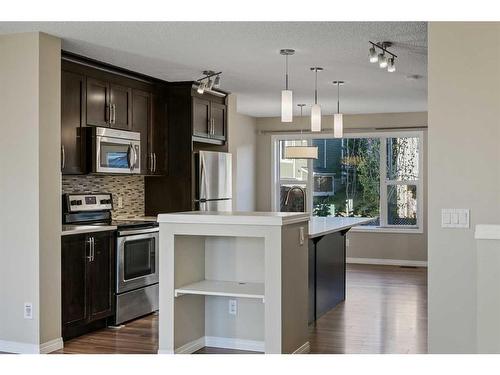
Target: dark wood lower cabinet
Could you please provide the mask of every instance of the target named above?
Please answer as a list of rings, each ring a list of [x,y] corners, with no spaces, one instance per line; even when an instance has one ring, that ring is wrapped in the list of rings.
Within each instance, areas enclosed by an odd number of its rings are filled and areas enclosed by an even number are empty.
[[[310,323],[332,309],[339,303],[345,300],[346,282],[345,272],[346,268],[345,237],[346,231],[342,231],[329,234],[309,240],[309,321]]]
[[[61,272],[62,290],[62,334],[64,341],[105,325],[106,319],[114,314],[114,302],[115,248],[115,232],[97,232],[85,234],[62,236]]]

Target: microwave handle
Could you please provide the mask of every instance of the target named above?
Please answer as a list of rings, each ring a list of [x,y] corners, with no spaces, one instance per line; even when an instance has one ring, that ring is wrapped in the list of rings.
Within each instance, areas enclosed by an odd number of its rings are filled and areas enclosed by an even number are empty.
[[[127,155],[127,159],[129,167],[132,171],[134,169],[134,165],[132,163],[132,153],[134,153],[133,147],[131,143],[128,147]]]
[[[137,166],[138,160],[138,153],[135,147],[133,145],[131,146],[134,152],[134,163],[133,168],[134,170]]]

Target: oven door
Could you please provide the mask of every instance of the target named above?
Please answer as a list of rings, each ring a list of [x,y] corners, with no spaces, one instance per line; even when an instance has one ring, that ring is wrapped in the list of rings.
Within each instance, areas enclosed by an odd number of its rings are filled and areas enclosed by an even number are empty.
[[[137,230],[134,231],[120,232],[117,241],[117,292],[119,293],[158,283],[159,279],[158,261],[159,239],[159,235],[158,228],[149,230],[154,232],[147,233],[148,230]]]
[[[95,151],[96,153],[94,171],[98,173],[140,174],[140,141],[109,137],[97,136],[95,139],[96,144]]]

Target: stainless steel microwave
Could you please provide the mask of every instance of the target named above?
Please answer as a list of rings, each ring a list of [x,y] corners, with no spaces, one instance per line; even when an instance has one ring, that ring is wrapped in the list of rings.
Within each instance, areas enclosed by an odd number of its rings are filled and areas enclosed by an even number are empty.
[[[140,133],[100,127],[86,128],[91,133],[90,137],[92,144],[92,164],[91,169],[93,173],[140,174],[141,168],[141,146]]]

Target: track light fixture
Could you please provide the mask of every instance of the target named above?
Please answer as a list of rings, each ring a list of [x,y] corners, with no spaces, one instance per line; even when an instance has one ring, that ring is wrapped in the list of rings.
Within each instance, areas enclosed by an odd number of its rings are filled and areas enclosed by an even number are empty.
[[[198,84],[197,91],[201,96],[206,90],[210,91],[214,88],[218,88],[220,84],[220,76],[223,72],[217,72],[217,73],[211,70],[206,70],[201,73],[205,76],[197,80]]]
[[[392,46],[392,42],[387,41],[376,43],[369,41],[371,45],[369,52],[369,59],[370,63],[379,63],[379,67],[384,70],[386,67],[388,72],[393,72],[396,70],[395,65],[395,61],[397,56],[386,49]],[[377,55],[377,50],[378,48],[380,51]],[[390,57],[386,56],[390,54]]]
[[[290,49],[281,49],[280,52],[281,55],[285,56],[285,90],[282,90],[282,94],[281,121],[284,122],[293,122],[293,95],[292,90],[289,90],[288,85],[288,57],[294,54],[296,50]]]

